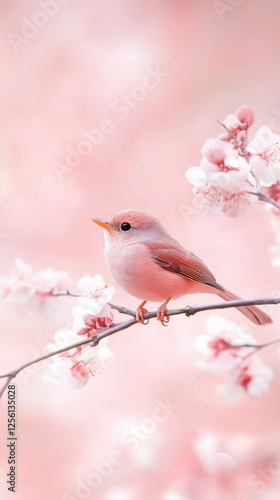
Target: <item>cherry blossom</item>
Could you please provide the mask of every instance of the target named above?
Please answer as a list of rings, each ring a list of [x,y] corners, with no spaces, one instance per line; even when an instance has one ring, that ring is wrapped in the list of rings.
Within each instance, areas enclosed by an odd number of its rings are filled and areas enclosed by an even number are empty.
[[[54,335],[54,343],[48,345],[48,350],[54,352],[59,349],[64,348],[71,344],[79,343],[81,340],[91,337],[101,328],[105,328],[113,324],[113,314],[106,302],[112,298],[114,291],[113,286],[107,287],[101,275],[98,274],[93,277],[89,275],[84,276],[77,284],[78,288],[84,295],[77,297],[77,304],[72,310],[72,314],[73,320],[70,328],[63,328],[58,330]],[[98,373],[104,368],[104,364],[112,355],[111,351],[107,348],[108,339],[103,339],[101,344],[98,344],[94,349],[87,344],[67,350],[54,357],[48,367],[44,379],[56,382],[63,383],[68,381],[74,388],[82,388],[88,381],[91,375]]]
[[[227,130],[231,132],[231,134],[225,134],[224,140],[232,140],[232,134],[237,136],[247,130],[254,122],[254,114],[253,110],[249,107],[244,105],[238,108],[234,114],[229,114],[226,118],[223,123]],[[243,136],[241,135],[239,139]]]
[[[280,181],[276,181],[278,182],[274,184],[267,188],[267,193],[269,197],[277,202],[279,202],[280,200]],[[274,210],[274,214],[277,215],[279,215],[279,211]]]
[[[206,321],[206,327],[208,334],[199,335],[195,341],[195,346],[204,356],[204,360],[197,363],[200,368],[210,370],[217,373],[223,374],[226,369],[233,369],[236,365],[236,359],[237,353],[241,354],[241,348],[244,344],[257,345],[256,341],[251,335],[247,333],[245,328],[241,327],[234,323],[230,322],[218,315],[210,315]],[[249,352],[243,346],[242,350],[242,354],[245,355]],[[237,349],[230,347],[232,346],[238,347]]]
[[[99,314],[102,309],[111,299],[114,293],[114,286],[107,286],[104,281],[104,280],[100,274],[96,274],[94,277],[87,275],[78,281],[77,285],[79,290],[82,292],[83,296],[78,298],[78,302],[81,307],[77,310],[77,314],[83,315],[83,316],[89,312],[96,315]]]
[[[217,139],[210,139],[205,142],[205,143],[202,149],[202,154],[208,161],[218,165],[223,163],[226,156],[226,149],[225,144],[221,141]]]
[[[248,146],[248,150],[251,154],[250,164],[254,173],[258,178],[262,186],[271,186],[280,180],[280,136],[272,132],[269,126],[265,125],[258,129],[252,142]]]
[[[225,119],[223,123],[231,133],[236,134],[245,127],[246,129],[246,125],[245,125],[240,121],[236,115],[237,114],[229,114]]]
[[[247,127],[251,126],[254,122],[254,114],[253,110],[249,107],[245,105],[243,105],[238,108],[235,113],[237,118],[241,123],[246,125]]]
[[[0,278],[0,297],[6,299],[22,311],[24,308],[45,313],[49,313],[51,306],[51,297],[53,293],[67,289],[71,282],[69,275],[61,271],[55,271],[50,268],[34,273],[31,266],[28,265],[20,259],[16,259],[14,270],[9,277],[4,277]]]
[[[186,169],[186,179],[195,187],[194,194],[198,196],[201,202],[201,208],[206,216],[215,216],[226,215],[237,218],[254,201],[258,198],[262,201],[271,202],[278,211],[277,203],[280,198],[280,189],[277,182],[280,186],[280,136],[272,132],[268,126],[261,127],[257,132],[252,142],[247,147],[247,138],[248,130],[254,121],[254,114],[251,108],[245,105],[238,108],[235,113],[227,116],[222,125],[226,131],[217,138],[207,139],[202,149],[202,159],[199,165]],[[271,188],[267,196],[261,186]]]
[[[198,194],[201,200],[201,207],[206,216],[226,214],[235,217],[239,215],[252,201],[252,197],[244,192],[248,187],[245,183],[250,173],[250,165],[232,149],[232,145],[227,151],[220,141],[213,139],[206,142],[202,150],[208,156],[203,157],[199,167],[191,167],[186,172],[186,177],[189,182],[195,186],[195,193]],[[217,163],[209,161],[209,158],[216,159]],[[223,152],[228,152],[229,156],[223,156]]]
[[[253,398],[258,399],[263,399],[269,390],[269,383],[273,377],[273,371],[268,367],[264,366],[262,359],[259,356],[255,355],[241,362],[237,363],[235,368],[224,373],[225,383],[224,385],[218,386],[217,391],[225,396],[228,402],[239,402],[246,393]]]
[[[88,345],[78,347],[64,352],[52,358],[44,374],[44,380],[53,382],[54,383],[70,383],[71,386],[78,389],[84,387],[89,380],[90,376],[93,376],[103,370],[106,362],[112,356],[112,352],[107,348],[108,339],[103,339],[102,343],[94,348],[94,349]],[[62,345],[61,344],[51,344],[47,347],[51,353]],[[73,343],[73,332],[69,332],[69,337]],[[55,335],[57,341],[59,339],[61,332],[57,331],[58,335]],[[77,336],[77,342],[82,338]]]
[[[108,316],[103,317],[99,317],[89,313],[85,315],[83,319],[84,323],[83,327],[77,331],[77,335],[86,335],[89,337],[93,335],[99,328],[105,328],[113,324],[113,314],[111,310]]]
[[[44,379],[55,383],[62,383],[69,382],[71,386],[78,389],[83,387],[95,373],[100,373],[104,367],[104,363],[112,356],[112,352],[107,348],[108,339],[104,338],[94,349],[87,344],[66,350],[53,358],[47,368]],[[85,314],[83,318],[77,318],[77,305],[73,310],[73,323],[71,328],[63,328],[58,330],[54,335],[54,343],[48,345],[48,350],[53,353],[59,349],[67,347],[67,345],[80,342],[83,336],[86,338],[93,336],[98,329],[107,327],[113,324],[113,314],[111,310],[107,316],[96,316],[90,313]],[[77,324],[80,327],[77,331]]]
[[[35,273],[31,281],[31,283],[35,286],[37,295],[49,295],[56,292],[60,290],[67,290],[71,284],[71,280],[68,274],[64,272],[60,271],[55,271],[51,268],[46,268],[45,270],[39,271]]]
[[[19,289],[30,286],[30,278],[32,270],[31,266],[27,265],[22,259],[16,258],[14,270],[9,277],[0,277],[0,298],[5,298],[14,293],[17,288]]]
[[[15,268],[12,274],[12,277],[16,280],[26,281],[31,275],[32,271],[32,266],[29,265],[25,263],[22,259],[18,258],[17,258],[15,262]]]
[[[227,473],[231,473],[236,466],[236,461],[233,456],[235,451],[230,440],[222,436],[209,432],[203,431],[195,441],[194,448],[203,469],[207,474],[213,477]]]
[[[204,360],[199,362],[198,366],[205,370],[209,370],[223,377],[225,381],[225,384],[217,388],[218,392],[225,395],[227,401],[239,401],[245,393],[254,398],[259,399],[263,398],[268,391],[272,373],[271,369],[264,366],[261,359],[256,355],[249,357],[253,353],[254,347],[258,345],[255,339],[242,328],[234,323],[227,322],[224,318],[214,315],[207,318],[206,325],[209,334],[199,336],[195,343],[198,350],[204,354]],[[247,347],[248,344],[253,347]]]

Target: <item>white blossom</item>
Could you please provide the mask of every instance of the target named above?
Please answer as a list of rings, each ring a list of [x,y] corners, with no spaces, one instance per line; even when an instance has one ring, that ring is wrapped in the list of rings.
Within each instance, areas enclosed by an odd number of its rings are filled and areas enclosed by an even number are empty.
[[[276,183],[280,178],[280,136],[272,132],[269,126],[263,126],[257,131],[253,141],[249,144],[247,149],[252,155],[250,163],[254,173],[258,178],[262,186],[270,186]]]

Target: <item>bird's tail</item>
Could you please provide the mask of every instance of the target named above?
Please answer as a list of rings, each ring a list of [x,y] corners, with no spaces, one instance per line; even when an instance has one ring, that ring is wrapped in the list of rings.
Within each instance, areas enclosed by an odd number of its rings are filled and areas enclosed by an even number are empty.
[[[236,308],[240,311],[240,312],[244,314],[250,321],[257,325],[261,325],[270,324],[272,323],[272,319],[265,313],[262,310],[255,306],[244,306]],[[220,297],[227,301],[236,300],[240,300],[240,297],[237,296],[227,290],[222,290],[217,293]]]

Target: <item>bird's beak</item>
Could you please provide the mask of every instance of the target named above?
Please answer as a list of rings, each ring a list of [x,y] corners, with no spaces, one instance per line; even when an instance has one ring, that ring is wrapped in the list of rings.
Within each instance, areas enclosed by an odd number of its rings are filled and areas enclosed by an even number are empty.
[[[106,220],[100,219],[92,219],[92,221],[96,223],[96,224],[109,231],[112,230],[114,230],[115,231],[116,229],[110,225],[109,224]]]

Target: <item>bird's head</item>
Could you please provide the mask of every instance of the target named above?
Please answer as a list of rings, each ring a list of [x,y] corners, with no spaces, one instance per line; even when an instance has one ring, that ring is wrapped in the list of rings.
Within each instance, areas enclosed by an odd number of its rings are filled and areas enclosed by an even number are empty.
[[[108,219],[93,219],[91,220],[104,229],[105,244],[127,244],[138,241],[141,242],[153,240],[165,231],[160,221],[154,216],[147,212],[135,209],[127,209],[118,212]]]

